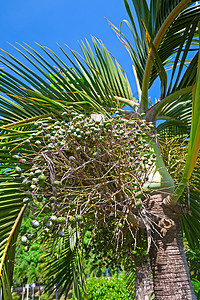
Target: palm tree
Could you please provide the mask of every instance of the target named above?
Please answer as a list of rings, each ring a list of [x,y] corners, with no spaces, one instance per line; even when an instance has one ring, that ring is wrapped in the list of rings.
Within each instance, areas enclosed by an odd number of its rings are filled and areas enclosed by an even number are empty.
[[[0,266],[1,282],[5,297],[11,298],[9,286],[12,273],[14,254],[14,247],[23,214],[27,204],[23,204],[24,192],[21,188],[21,179],[16,175],[19,169],[11,169],[16,162],[16,155],[26,152],[31,155],[32,148],[25,141],[38,135],[41,131],[33,126],[33,122],[53,116],[60,121],[63,112],[68,112],[68,107],[72,105],[77,112],[98,113],[109,119],[112,108],[117,109],[120,115],[129,119],[139,118],[138,124],[147,123],[149,130],[146,139],[156,158],[155,169],[149,174],[148,179],[142,187],[142,204],[143,222],[146,228],[149,255],[153,277],[155,299],[196,299],[190,280],[188,268],[184,252],[182,233],[183,231],[191,247],[197,246],[200,235],[198,188],[198,170],[192,175],[198,155],[200,139],[199,128],[199,83],[199,24],[200,8],[194,1],[184,0],[178,1],[161,0],[151,0],[149,6],[145,0],[139,1],[132,0],[137,17],[139,30],[136,26],[128,1],[124,0],[125,5],[130,21],[124,20],[118,28],[111,24],[128,51],[132,60],[134,73],[138,89],[138,99],[133,97],[130,85],[124,71],[102,43],[93,39],[94,51],[87,42],[81,44],[83,58],[71,50],[72,58],[60,47],[68,62],[67,64],[52,51],[46,47],[38,45],[44,55],[27,45],[20,45],[16,50],[31,64],[38,70],[35,72],[12,55],[3,50],[0,62],[4,67],[1,71],[0,83],[1,119],[1,160],[2,178],[0,200],[1,210],[0,227],[1,231],[0,244],[1,262]],[[166,135],[172,137],[177,136],[178,146],[188,134],[189,138],[181,148],[183,152],[187,149],[187,156],[182,171],[181,178],[176,176],[170,158],[161,153],[162,142]],[[160,78],[161,93],[159,102],[151,104],[148,98],[148,93],[153,83],[158,84]],[[133,36],[133,44],[128,40],[121,30],[124,23],[130,28]],[[62,283],[69,286],[69,278],[73,271],[66,267],[66,280]],[[131,222],[138,224],[141,211],[141,206]],[[124,110],[124,105],[129,105],[134,112]],[[148,198],[144,192],[147,187],[151,192]],[[166,121],[157,126],[159,120]],[[25,163],[23,169],[29,168]],[[165,145],[162,150],[165,154]],[[54,267],[54,272],[59,271]]]

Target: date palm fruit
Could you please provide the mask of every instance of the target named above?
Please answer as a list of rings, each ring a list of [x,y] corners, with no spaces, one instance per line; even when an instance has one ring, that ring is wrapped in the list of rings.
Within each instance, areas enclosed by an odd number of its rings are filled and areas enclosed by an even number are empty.
[[[119,229],[123,228],[123,224],[122,223],[118,223],[118,227]]]
[[[142,197],[142,194],[140,190],[139,192],[135,193],[135,198],[137,198],[137,199]]]
[[[29,234],[27,238],[29,240],[33,240],[34,238],[35,236],[36,238],[37,233],[35,232],[36,233]]]
[[[63,231],[59,231],[58,234],[59,236],[64,237],[65,236],[65,232]]]
[[[46,176],[42,174],[38,176],[39,181],[40,183],[45,181],[46,180]]]
[[[76,215],[75,219],[77,222],[81,222],[83,220],[83,216],[81,215]]]
[[[56,199],[54,196],[51,196],[49,199],[50,202],[54,203]]]
[[[33,183],[30,187],[31,189],[35,189],[36,187],[35,183],[34,185]]]
[[[34,178],[33,177],[32,182],[36,183],[40,180],[38,178]]]
[[[17,173],[21,173],[22,171],[22,170],[18,165],[17,167],[16,165],[15,170]]]
[[[22,244],[26,244],[27,242],[27,237],[26,236],[22,236],[21,239]]]
[[[22,159],[22,158],[18,161],[21,163],[26,163],[26,159]]]
[[[40,226],[39,222],[36,220],[32,220],[31,224],[33,228],[36,228]]]
[[[24,251],[27,252],[28,252],[28,251],[30,247],[31,246],[27,245],[24,247]]]
[[[23,199],[23,203],[28,203],[30,200],[30,198],[26,197]]]
[[[69,216],[68,221],[69,219],[69,222],[73,224],[73,222],[74,224],[76,220],[74,216]]]
[[[40,174],[43,172],[39,169],[38,168],[35,172],[35,174],[39,175]]]
[[[22,182],[23,187],[24,186],[28,186],[30,182],[25,178]]]
[[[64,217],[58,217],[56,222],[58,223],[56,224],[64,224],[66,222],[66,218]]]
[[[52,186],[57,187],[61,185],[60,181],[56,180],[54,180],[52,184]]]
[[[141,200],[137,200],[136,203],[136,208],[139,209],[142,207],[142,201]]]
[[[48,229],[49,228],[54,224],[50,221],[49,221],[45,223],[45,225]]]
[[[54,215],[53,214],[50,218],[50,219],[52,222],[56,222],[57,221],[57,217]]]
[[[13,155],[12,158],[18,160],[20,158],[19,155]]]

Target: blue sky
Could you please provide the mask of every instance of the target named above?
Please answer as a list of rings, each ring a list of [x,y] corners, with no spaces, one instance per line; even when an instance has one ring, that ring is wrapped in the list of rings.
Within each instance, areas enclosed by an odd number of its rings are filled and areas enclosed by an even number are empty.
[[[127,74],[132,87],[133,95],[137,97],[137,92],[131,66],[132,64],[127,52],[108,24],[105,17],[118,27],[122,20],[128,18],[124,5],[123,0],[103,0],[99,1],[91,0],[28,0],[2,0],[0,4],[1,13],[0,24],[1,31],[0,42],[0,47],[9,52],[15,56],[20,57],[14,49],[6,43],[9,42],[12,44],[25,42],[37,49],[33,42],[37,42],[43,46],[47,46],[59,54],[60,53],[56,43],[59,43],[62,47],[66,44],[75,50],[80,50],[78,42],[87,38],[89,41],[91,35],[101,39],[109,50],[117,59]]]

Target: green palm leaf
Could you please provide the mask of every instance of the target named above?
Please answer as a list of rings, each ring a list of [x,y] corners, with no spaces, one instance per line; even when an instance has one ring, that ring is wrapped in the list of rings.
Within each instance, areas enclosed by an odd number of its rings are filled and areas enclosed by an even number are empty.
[[[1,110],[1,123],[4,124],[30,118],[36,116],[43,116],[50,112],[57,114],[65,110],[67,106],[73,105],[77,110],[96,111],[100,111],[105,114],[110,107],[122,107],[127,104],[132,104],[134,107],[134,101],[126,75],[117,62],[111,55],[102,43],[93,39],[94,53],[87,41],[81,44],[82,51],[85,58],[83,58],[71,50],[76,63],[74,63],[64,50],[60,47],[66,57],[68,62],[72,67],[67,66],[54,52],[40,45],[40,49],[48,56],[45,58],[37,51],[28,46],[20,45],[22,50],[15,47],[18,52],[30,63],[37,68],[38,72],[34,72],[9,53],[3,51],[5,55],[1,55],[1,62],[6,68],[6,70],[1,70],[0,84],[0,90],[8,97],[0,96]],[[7,72],[7,68],[15,73],[16,77]]]
[[[73,249],[71,246],[71,237],[68,233],[65,238],[62,238],[59,242],[54,240],[50,240],[46,245],[45,253],[43,256],[44,261],[45,261],[42,265],[43,278],[46,283],[46,288],[44,289],[48,292],[54,290],[58,290],[61,296],[64,294],[66,299],[73,282],[73,289],[77,299],[81,299],[79,295],[80,295],[80,290],[79,285],[81,285],[84,291],[84,273],[82,269],[82,264],[81,253],[79,249],[77,249],[77,244]]]

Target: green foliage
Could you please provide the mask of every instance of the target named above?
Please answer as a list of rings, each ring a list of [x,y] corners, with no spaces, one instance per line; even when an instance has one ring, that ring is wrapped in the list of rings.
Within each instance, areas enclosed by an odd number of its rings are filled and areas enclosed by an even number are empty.
[[[93,277],[88,279],[86,285],[87,292],[87,296],[82,299],[93,300],[127,300],[132,299],[127,292],[127,290],[126,285],[124,281],[123,276],[117,276],[117,275],[110,278],[101,277],[99,278],[95,278]]]
[[[197,300],[200,300],[200,281],[199,281],[196,279],[192,279],[191,281],[193,285],[194,289],[195,292],[197,296]]]
[[[49,294],[45,293],[43,293],[40,297],[41,300],[49,300],[53,299],[53,296]]]
[[[12,294],[12,300],[20,300],[21,298],[21,296],[16,294]]]
[[[20,234],[18,239],[16,251],[15,264],[13,282],[15,286],[18,286],[22,284],[22,282],[26,283],[31,284],[34,282],[37,282],[40,278],[41,272],[40,267],[39,267],[42,262],[41,257],[42,254],[40,242],[36,240],[33,244],[32,242],[29,247],[27,252],[24,251],[24,245],[22,245],[20,237],[32,232],[32,229],[30,224],[31,218],[31,214],[26,214],[26,216],[23,220],[20,230]]]

